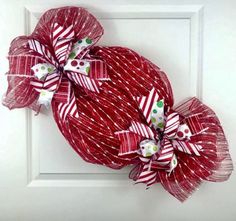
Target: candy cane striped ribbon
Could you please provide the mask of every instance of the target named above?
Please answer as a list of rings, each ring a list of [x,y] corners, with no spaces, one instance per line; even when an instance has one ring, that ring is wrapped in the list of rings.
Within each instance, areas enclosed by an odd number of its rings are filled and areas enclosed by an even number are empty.
[[[33,78],[30,83],[33,86],[36,91],[41,92],[42,90],[46,90],[52,92],[54,92],[54,100],[55,98],[58,102],[62,102],[65,103],[69,101],[69,97],[71,88],[69,84],[69,81],[64,79],[64,81],[60,81],[60,75],[57,73],[52,73],[54,74],[47,75],[44,81],[37,80],[36,78]]]
[[[144,164],[142,171],[139,175],[138,178],[135,182],[136,184],[141,183],[145,183],[147,189],[156,182],[157,178],[157,172],[152,170],[150,170],[150,168],[149,164]]]
[[[35,78],[32,79],[30,83],[34,88],[35,90],[39,92],[43,89],[51,91],[55,91],[57,88],[57,86],[59,82],[60,77],[58,73],[52,73],[54,74],[47,75],[44,81],[41,81]]]
[[[68,72],[67,75],[69,78],[71,80],[76,83],[76,84],[93,92],[95,92],[99,93],[99,87],[101,83],[98,80],[94,79],[91,78],[84,75],[73,72]]]
[[[73,117],[76,118],[80,117],[79,116],[76,103],[76,99],[74,95],[74,93],[72,90],[72,94],[71,94],[69,102],[65,103],[63,103],[61,102],[58,107],[59,113],[60,116],[63,121],[65,121],[66,117],[68,114]]]
[[[151,128],[144,124],[134,121],[131,122],[131,127],[130,125],[129,130],[141,136],[142,137],[153,139],[154,139],[154,134]]]
[[[163,142],[163,146],[158,154],[159,155],[156,160],[156,166],[160,169],[170,169],[170,163],[174,155],[174,149],[171,142],[167,139],[164,139]],[[152,168],[154,169],[155,168],[155,164],[152,164]]]
[[[149,126],[153,125],[152,124],[151,119],[151,115],[153,104],[158,100],[159,96],[154,88],[153,88],[147,96],[138,97],[137,100],[139,107],[143,114]]]
[[[166,117],[166,122],[164,130],[164,134],[169,138],[171,138],[175,136],[179,127],[180,123],[179,114],[175,112],[168,114],[167,119]]]
[[[65,63],[69,54],[72,42],[71,41],[75,35],[73,28],[73,25],[72,25],[67,28],[65,28],[61,26],[57,23],[56,22],[53,26],[52,39],[55,55],[60,65],[66,64]]]
[[[194,154],[197,156],[200,156],[200,152],[202,151],[202,146],[197,144],[192,143],[189,141],[185,141],[173,140],[172,143],[173,147],[178,150],[180,151],[191,155]]]
[[[52,54],[49,49],[49,48],[42,44],[38,41],[34,39],[30,39],[28,42],[29,46],[30,49],[38,53],[44,57],[49,63],[54,65],[55,67],[56,63],[56,62]]]

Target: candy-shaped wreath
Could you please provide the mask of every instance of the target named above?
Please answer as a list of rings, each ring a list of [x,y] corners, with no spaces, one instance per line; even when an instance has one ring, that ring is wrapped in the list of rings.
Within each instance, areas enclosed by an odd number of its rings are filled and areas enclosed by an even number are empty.
[[[29,36],[21,36],[12,41],[9,53],[8,89],[2,103],[10,109],[28,107],[39,112],[42,105],[51,106],[55,120],[61,132],[76,152],[87,162],[104,165],[114,169],[119,169],[129,165],[134,165],[129,176],[137,183],[145,183],[147,188],[156,183],[161,183],[166,190],[181,201],[185,200],[200,184],[204,180],[217,182],[227,180],[231,173],[233,168],[226,139],[223,130],[217,117],[213,111],[195,97],[173,108],[173,98],[171,86],[164,72],[151,62],[128,48],[95,46],[103,33],[103,29],[94,16],[82,8],[74,7],[64,7],[47,11],[41,18],[33,33]]]

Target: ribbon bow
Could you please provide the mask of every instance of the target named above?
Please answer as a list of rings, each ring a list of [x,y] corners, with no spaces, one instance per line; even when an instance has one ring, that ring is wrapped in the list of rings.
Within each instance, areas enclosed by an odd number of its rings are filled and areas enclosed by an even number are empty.
[[[178,113],[172,110],[168,107],[165,107],[164,100],[159,98],[158,94],[153,87],[148,96],[139,97],[136,99],[143,115],[146,120],[146,124],[136,121],[132,121],[128,130],[115,132],[120,142],[120,148],[119,155],[121,156],[133,153],[138,153],[140,161],[142,164],[142,168],[136,181],[136,183],[146,183],[147,188],[156,182],[157,178],[157,171],[162,170],[171,173],[178,164],[176,153],[176,151],[180,151],[190,155],[200,156],[202,150],[202,146],[191,141],[191,137],[206,130],[202,125],[198,123],[198,115],[192,115],[185,118],[181,117]]]
[[[71,85],[72,81],[76,85],[80,86],[87,90],[99,93],[99,87],[104,80],[109,80],[105,63],[100,60],[96,60],[91,58],[88,53],[91,46],[96,43],[91,39],[87,37],[80,39],[76,39],[75,33],[72,25],[67,28],[65,28],[56,23],[53,25],[53,30],[51,38],[52,44],[52,48],[42,44],[38,41],[33,39],[29,40],[29,48],[38,53],[44,57],[46,63],[41,63],[34,65],[31,69],[33,70],[35,77],[31,80],[31,84],[34,88],[34,89],[40,93],[38,103],[48,106],[53,98],[58,102],[60,102],[60,114],[64,120],[68,113],[69,114],[78,118],[78,114],[75,101],[74,93],[71,89]]]

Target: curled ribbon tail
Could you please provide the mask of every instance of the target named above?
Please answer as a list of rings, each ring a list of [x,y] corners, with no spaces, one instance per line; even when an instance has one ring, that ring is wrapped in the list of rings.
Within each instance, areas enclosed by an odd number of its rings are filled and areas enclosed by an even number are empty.
[[[72,88],[71,84],[66,77],[64,77],[62,76],[61,80],[58,86],[54,96],[54,99],[56,102],[67,103],[70,101],[71,95],[72,91],[71,93]]]
[[[66,119],[66,118],[68,115],[74,117],[74,118],[78,118],[79,116],[78,110],[76,102],[76,99],[73,91],[71,91],[71,95],[69,100],[70,101],[66,103],[60,102],[60,103],[58,107],[58,109],[59,115],[62,120],[63,123]]]
[[[141,183],[145,183],[146,185],[146,189],[151,188],[149,187],[153,185],[153,184],[157,182],[157,172],[155,171],[150,170],[150,168],[149,164],[144,164],[144,165],[141,172],[138,177],[138,178],[135,182],[135,184]]]

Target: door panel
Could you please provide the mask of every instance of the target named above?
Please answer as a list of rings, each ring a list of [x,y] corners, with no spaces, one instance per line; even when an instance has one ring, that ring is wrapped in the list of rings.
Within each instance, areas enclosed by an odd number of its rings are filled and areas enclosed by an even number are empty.
[[[191,63],[197,64],[200,50],[197,50],[201,40],[196,40],[199,36],[199,22],[201,18],[201,6],[189,6],[186,11],[181,6],[175,7],[154,7],[146,6],[133,8],[129,7],[125,12],[123,7],[111,7],[101,10],[94,10],[87,8],[96,15],[105,29],[105,33],[99,44],[102,45],[121,45],[125,47],[129,47],[151,60],[167,72],[170,79],[173,85],[176,100],[179,101],[189,96],[200,96],[201,92],[198,86],[200,75],[198,71],[198,65],[191,67]],[[29,152],[32,152],[31,166],[30,171],[34,172],[33,177],[43,176],[52,179],[59,174],[63,177],[69,177],[66,175],[78,175],[78,180],[81,174],[90,174],[90,177],[95,175],[104,180],[103,176],[108,174],[115,178],[120,179],[121,176],[114,176],[123,172],[126,176],[130,168],[128,168],[118,171],[111,170],[103,167],[85,163],[74,153],[62,136],[58,135],[58,130],[52,118],[50,111],[45,110],[44,113],[35,117],[33,113],[29,113],[28,119],[29,141],[30,139]],[[33,30],[44,8],[27,7],[26,9],[27,17],[26,23],[30,32]],[[50,133],[45,133],[45,130],[50,131]],[[111,13],[106,14],[107,10]]]
[[[71,148],[60,133],[53,119],[51,110],[45,110],[37,116],[31,111],[22,109],[10,111],[1,106],[0,111],[1,122],[0,159],[0,220],[95,220],[160,220],[206,220],[210,219],[235,221],[236,213],[234,207],[236,200],[234,196],[236,180],[234,173],[228,182],[217,184],[207,183],[202,185],[199,191],[183,204],[180,203],[166,192],[159,184],[146,191],[144,185],[133,185],[133,181],[128,179],[129,168],[125,168],[119,171],[113,170],[84,162]],[[233,0],[223,1],[207,1],[201,0],[179,1],[127,1],[111,2],[107,0],[98,1],[60,1],[60,4],[54,0],[37,2],[28,0],[12,0],[1,5],[0,12],[0,31],[5,34],[0,38],[2,49],[0,53],[1,63],[0,72],[7,72],[8,64],[5,58],[11,40],[16,36],[31,33],[41,14],[47,9],[64,5],[76,5],[85,7],[99,19],[105,30],[105,33],[98,45],[119,45],[131,48],[158,65],[167,74],[172,85],[176,103],[191,96],[196,96],[215,110],[220,118],[228,136],[232,158],[236,158],[236,152],[233,148],[236,144],[235,134],[236,115],[234,109],[236,108],[235,89],[234,85],[236,68],[236,51],[235,44],[236,34],[235,25],[236,17],[235,13],[236,4]],[[1,84],[0,93],[4,93],[6,86],[6,78],[1,74],[0,78]],[[8,16],[10,11],[15,16]]]

